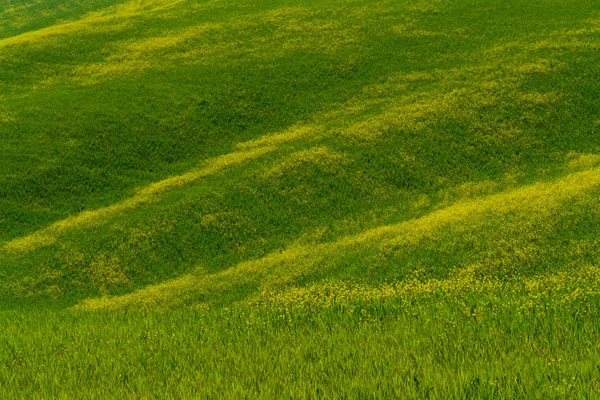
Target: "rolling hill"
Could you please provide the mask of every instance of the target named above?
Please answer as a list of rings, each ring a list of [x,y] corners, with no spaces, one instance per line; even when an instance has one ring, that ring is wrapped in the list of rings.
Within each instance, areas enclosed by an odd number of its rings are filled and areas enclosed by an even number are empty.
[[[596,1],[518,0],[325,0],[317,2],[294,0],[0,0],[0,351],[0,392],[4,398],[204,398],[208,397],[491,398],[594,398],[600,391],[599,317],[600,303],[600,5]]]

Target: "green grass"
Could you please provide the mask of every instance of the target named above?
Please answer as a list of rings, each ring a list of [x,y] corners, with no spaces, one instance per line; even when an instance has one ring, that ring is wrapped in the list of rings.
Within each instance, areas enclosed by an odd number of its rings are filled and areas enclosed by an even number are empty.
[[[270,397],[593,398],[599,396],[600,362],[594,345],[598,334],[600,147],[600,6],[596,1],[430,0],[361,1],[125,0],[62,1],[0,0],[0,358],[0,397],[157,397]]]
[[[600,384],[597,342],[600,338],[597,320],[599,302],[558,305],[557,298],[549,298],[530,308],[519,309],[507,305],[509,300],[519,300],[518,296],[491,297],[482,295],[459,301],[449,301],[443,297],[419,297],[384,303],[355,303],[350,307],[332,306],[316,310],[298,309],[278,310],[246,308],[208,312],[192,311],[87,314],[48,312],[42,320],[37,312],[2,313],[0,373],[0,392],[4,398],[58,398],[75,397],[98,398],[204,398],[208,397],[263,398],[390,398],[595,398]]]

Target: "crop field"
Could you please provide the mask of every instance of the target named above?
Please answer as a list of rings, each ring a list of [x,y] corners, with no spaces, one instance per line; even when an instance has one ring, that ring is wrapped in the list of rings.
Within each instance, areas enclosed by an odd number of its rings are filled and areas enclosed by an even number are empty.
[[[600,1],[591,0],[0,0],[0,399],[366,398],[593,399],[600,395]]]

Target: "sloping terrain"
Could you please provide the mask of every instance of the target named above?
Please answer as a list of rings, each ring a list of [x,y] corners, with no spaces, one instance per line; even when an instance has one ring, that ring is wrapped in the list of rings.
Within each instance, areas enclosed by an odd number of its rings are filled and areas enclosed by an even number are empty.
[[[522,7],[502,2],[479,5],[435,2],[375,3],[265,4],[254,6],[236,2],[135,2],[116,4],[68,4],[43,14],[49,25],[23,32],[29,24],[40,23],[28,5],[6,7],[2,15],[11,22],[1,43],[2,66],[2,239],[1,262],[3,303],[52,298],[66,304],[100,294],[125,293],[199,270],[212,276],[282,251],[313,254],[315,278],[330,275],[377,281],[397,280],[416,268],[431,269],[442,275],[485,256],[495,263],[509,262],[515,273],[542,272],[549,266],[519,268],[510,253],[553,251],[552,236],[562,237],[562,218],[587,220],[586,207],[593,209],[593,182],[574,189],[575,172],[593,168],[598,163],[597,40],[600,24],[591,4]],[[374,250],[364,259],[330,260],[318,247],[339,248],[337,244],[406,222],[395,236],[413,235],[408,221],[430,221],[464,201],[483,201],[485,210],[438,223],[452,230],[472,225],[471,249],[457,251],[468,242],[452,234],[461,244],[446,241],[436,228],[427,236],[440,242],[415,248],[410,262],[390,256],[402,250]],[[542,207],[528,198],[510,198],[516,187],[536,191],[535,182],[554,182],[565,193]],[[497,222],[480,223],[475,220],[499,213],[531,221],[518,238],[504,215],[505,236],[500,235]],[[593,253],[595,229],[569,231]],[[573,198],[584,204],[575,209],[560,204]],[[372,246],[383,248],[389,247],[375,233]],[[313,279],[290,264],[290,274]],[[532,253],[533,263],[548,263]]]
[[[434,308],[447,301],[491,306],[521,312],[555,306],[569,314],[584,307],[592,319],[599,291],[600,201],[600,6],[596,1],[428,0],[370,1],[121,0],[66,1],[0,0],[0,306],[9,322],[19,313],[66,313],[65,321],[90,311],[219,312],[230,307],[301,316],[336,306],[345,310],[375,302],[396,316],[424,295]],[[308,395],[301,383],[288,390],[230,392],[234,395]],[[464,396],[464,387],[432,386],[433,394]],[[403,395],[424,397],[423,385],[412,383]],[[534,392],[509,392],[520,384],[509,379],[500,391],[508,396]],[[576,375],[596,394],[600,379]],[[567,393],[576,387],[565,384],[543,393]],[[590,357],[582,340],[578,361]],[[494,325],[505,333],[510,317]],[[143,393],[143,386],[113,395]],[[557,311],[558,321],[577,321]],[[86,318],[117,318],[91,312]],[[211,395],[201,391],[180,396]],[[543,387],[533,379],[530,388]]]

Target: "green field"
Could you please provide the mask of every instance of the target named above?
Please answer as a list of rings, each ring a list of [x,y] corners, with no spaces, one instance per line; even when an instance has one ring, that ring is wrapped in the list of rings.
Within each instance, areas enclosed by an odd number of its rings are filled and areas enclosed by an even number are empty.
[[[0,399],[105,398],[475,398],[600,398],[600,2],[593,0],[0,0]]]

